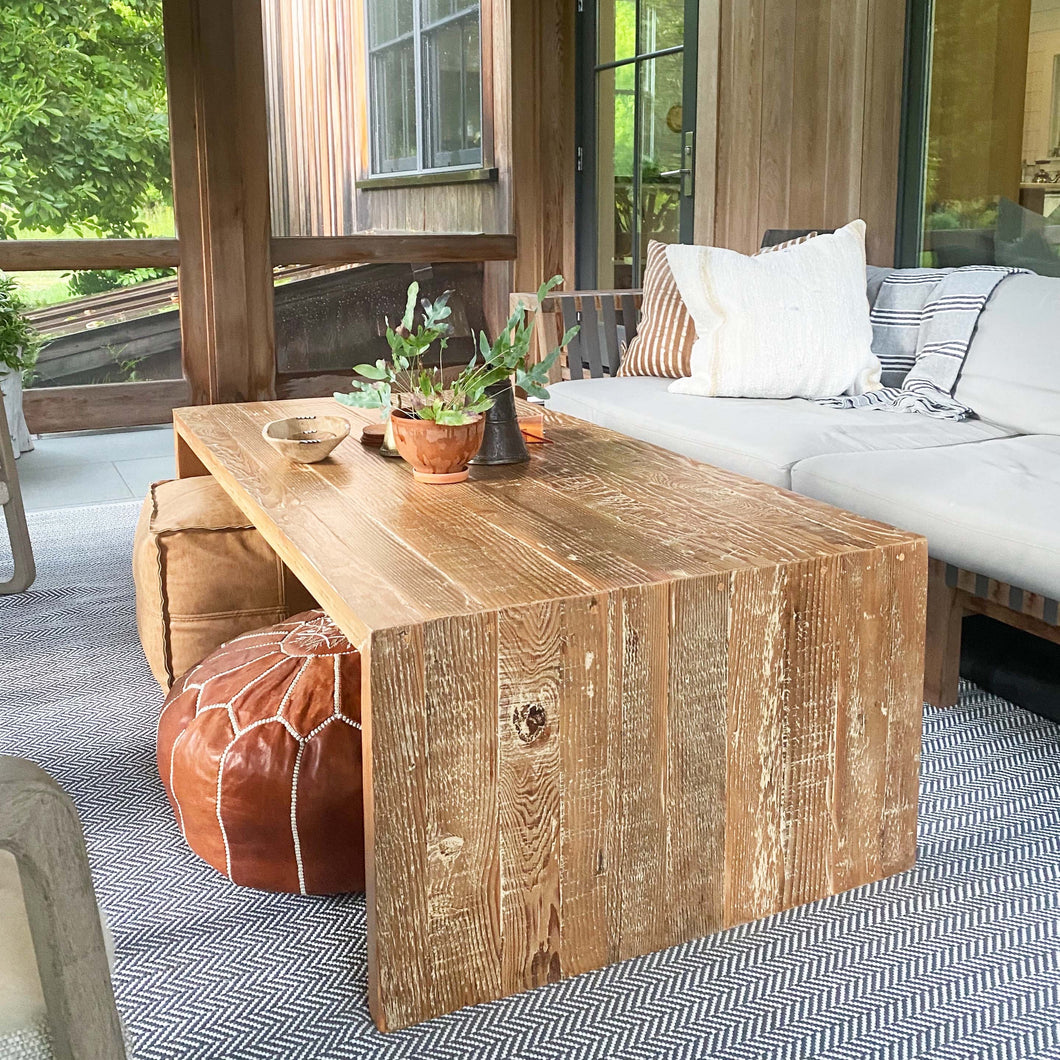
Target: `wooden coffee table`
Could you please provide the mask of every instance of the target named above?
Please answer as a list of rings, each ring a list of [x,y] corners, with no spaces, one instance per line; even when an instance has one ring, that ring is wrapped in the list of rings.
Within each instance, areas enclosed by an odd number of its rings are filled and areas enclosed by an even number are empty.
[[[324,399],[182,409],[175,413],[179,475],[212,474],[363,653],[369,1004],[379,1028],[391,1029],[679,943],[910,868],[915,858],[927,554],[924,539],[563,416],[549,414],[547,431],[554,444],[537,446],[528,466],[473,469],[470,483],[444,487],[416,484],[407,466],[358,445],[362,416]],[[304,467],[282,461],[259,434],[268,419],[313,412],[346,414],[355,429],[327,463]]]

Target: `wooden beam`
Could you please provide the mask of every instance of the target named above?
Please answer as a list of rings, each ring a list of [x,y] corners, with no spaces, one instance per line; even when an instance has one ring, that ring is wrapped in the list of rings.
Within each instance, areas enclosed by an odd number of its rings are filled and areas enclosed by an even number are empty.
[[[0,270],[9,272],[22,271],[72,269],[125,269],[155,267],[176,267],[180,261],[179,245],[177,239],[87,239],[63,239],[15,240],[0,241]]]
[[[516,237],[508,234],[470,233],[437,234],[403,233],[369,233],[342,237],[289,237],[272,239],[272,260],[274,265],[324,265],[362,263],[470,262],[515,260],[517,252]]]
[[[966,613],[982,615],[1056,644],[1060,644],[1060,627],[1051,624],[1027,614],[1013,610],[989,599],[980,597],[958,590],[958,598]]]
[[[196,403],[260,400],[274,395],[275,353],[264,57],[260,0],[165,0],[164,8],[176,220],[182,246],[180,280],[184,368]]]
[[[24,410],[31,433],[44,433],[152,425],[170,422],[172,409],[188,405],[191,393],[185,380],[164,381],[89,385],[31,389],[24,392],[23,399]]]
[[[510,76],[506,106],[500,109],[510,125],[511,208],[513,229],[519,242],[511,290],[534,291],[543,280],[560,272],[566,277],[568,290],[574,287],[574,214],[575,152],[573,115],[575,103],[575,5],[565,0],[509,0]]]
[[[956,704],[958,697],[962,620],[965,613],[963,595],[946,580],[946,564],[933,558],[929,563],[926,630],[926,647],[924,697],[926,702],[938,707],[950,707]]]

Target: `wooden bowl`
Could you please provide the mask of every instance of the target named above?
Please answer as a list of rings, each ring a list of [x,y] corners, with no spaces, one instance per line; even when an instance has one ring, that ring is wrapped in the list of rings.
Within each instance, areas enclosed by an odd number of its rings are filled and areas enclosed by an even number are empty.
[[[262,432],[264,438],[281,456],[298,463],[309,464],[324,460],[349,435],[350,427],[348,420],[338,416],[320,416],[306,415],[272,421],[265,425]]]

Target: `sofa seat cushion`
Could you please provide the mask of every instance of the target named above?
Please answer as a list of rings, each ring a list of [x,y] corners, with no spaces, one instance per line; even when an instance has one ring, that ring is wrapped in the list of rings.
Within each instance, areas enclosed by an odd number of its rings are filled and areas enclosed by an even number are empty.
[[[923,450],[833,454],[806,460],[792,468],[792,486],[797,492],[927,536],[930,555],[965,569],[1053,599],[1060,598],[1060,436],[1025,436],[970,445]]]
[[[820,454],[944,446],[1009,436],[1012,432],[981,421],[940,421],[917,415],[860,409],[843,410],[824,407],[804,399],[771,400],[734,398],[708,398],[668,393],[666,379],[640,378],[572,380],[551,385],[548,407],[687,456],[785,488],[791,488],[791,466],[799,461]]]

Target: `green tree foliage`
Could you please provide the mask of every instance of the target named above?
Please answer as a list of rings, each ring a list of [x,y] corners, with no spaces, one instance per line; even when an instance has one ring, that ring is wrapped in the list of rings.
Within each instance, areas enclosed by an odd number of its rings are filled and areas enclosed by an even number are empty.
[[[0,237],[11,238],[27,230],[118,236],[142,234],[142,211],[170,195],[168,130],[166,109],[161,0],[1,0],[0,5]]]

